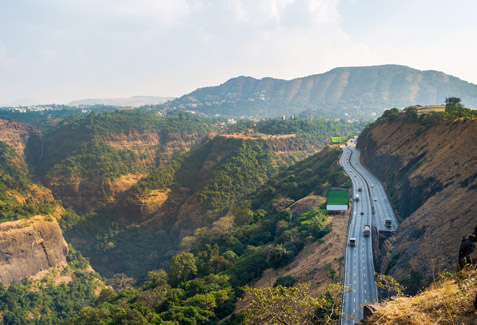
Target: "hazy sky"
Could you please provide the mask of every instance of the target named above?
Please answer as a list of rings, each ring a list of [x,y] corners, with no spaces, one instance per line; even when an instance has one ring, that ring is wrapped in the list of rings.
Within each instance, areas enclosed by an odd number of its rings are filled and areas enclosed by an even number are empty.
[[[259,78],[267,76],[288,79],[325,72],[335,67],[388,64],[401,64],[424,70],[432,69],[442,71],[477,84],[477,0],[204,0],[0,0],[0,105],[7,105],[19,99],[29,99],[41,103],[66,103],[72,100],[96,97],[127,97],[136,95],[179,96],[201,87],[221,84],[231,77],[247,75]]]

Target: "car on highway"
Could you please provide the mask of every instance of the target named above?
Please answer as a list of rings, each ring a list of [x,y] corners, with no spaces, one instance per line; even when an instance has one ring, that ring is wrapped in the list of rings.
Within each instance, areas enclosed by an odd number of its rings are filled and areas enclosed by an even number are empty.
[[[356,238],[350,238],[349,243],[350,246],[355,246],[356,244]]]
[[[364,212],[362,210],[360,214],[363,215],[364,215]]]

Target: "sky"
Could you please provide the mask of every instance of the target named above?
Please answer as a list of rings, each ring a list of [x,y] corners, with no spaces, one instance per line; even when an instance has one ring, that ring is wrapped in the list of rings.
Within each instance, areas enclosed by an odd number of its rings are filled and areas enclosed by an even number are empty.
[[[128,97],[138,95],[178,97],[201,87],[218,85],[231,78],[243,75],[259,78],[268,77],[290,79],[326,72],[336,67],[390,64],[400,64],[423,70],[438,70],[477,84],[477,1],[469,0],[193,0],[0,0],[0,105],[64,103],[77,99]]]

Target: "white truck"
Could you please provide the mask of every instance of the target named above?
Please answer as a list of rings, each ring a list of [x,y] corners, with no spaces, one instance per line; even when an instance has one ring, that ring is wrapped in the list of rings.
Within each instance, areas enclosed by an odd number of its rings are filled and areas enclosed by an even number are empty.
[[[356,194],[354,199],[357,203],[358,202],[360,198],[358,194]]]
[[[369,225],[365,225],[364,227],[364,231],[363,232],[364,236],[370,236],[370,227]]]

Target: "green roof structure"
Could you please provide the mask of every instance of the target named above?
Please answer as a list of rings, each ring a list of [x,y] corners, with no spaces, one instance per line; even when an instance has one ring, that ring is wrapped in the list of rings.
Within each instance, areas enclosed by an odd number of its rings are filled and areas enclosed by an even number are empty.
[[[341,137],[331,137],[331,141],[333,144],[337,144],[341,143]]]

